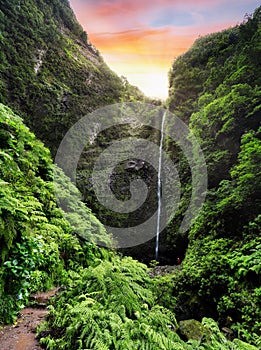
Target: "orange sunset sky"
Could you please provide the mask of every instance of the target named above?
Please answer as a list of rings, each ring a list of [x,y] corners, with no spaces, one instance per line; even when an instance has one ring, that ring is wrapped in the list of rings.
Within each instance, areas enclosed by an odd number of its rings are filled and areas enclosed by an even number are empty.
[[[252,0],[120,0],[70,0],[70,4],[83,28],[87,32],[89,40],[99,50],[109,67],[119,75],[126,76],[130,83],[137,86],[148,96],[166,99],[168,92],[168,72],[175,58],[186,51],[198,37],[224,29],[242,22],[245,14],[251,14],[260,5],[260,1]]]

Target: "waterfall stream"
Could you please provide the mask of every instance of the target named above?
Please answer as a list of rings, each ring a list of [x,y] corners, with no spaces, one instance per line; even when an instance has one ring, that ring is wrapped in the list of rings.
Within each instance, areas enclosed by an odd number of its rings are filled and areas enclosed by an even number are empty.
[[[161,207],[161,187],[162,159],[162,150],[164,134],[163,132],[164,128],[164,124],[166,115],[166,112],[165,111],[162,117],[161,128],[160,148],[159,151],[158,173],[158,177],[157,192],[158,206],[157,219],[156,238],[155,257],[156,262],[158,259],[159,243],[160,227]]]

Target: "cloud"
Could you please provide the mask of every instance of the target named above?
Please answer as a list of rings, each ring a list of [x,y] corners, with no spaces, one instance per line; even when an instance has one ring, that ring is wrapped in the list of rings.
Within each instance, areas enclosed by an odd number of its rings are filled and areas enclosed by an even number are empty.
[[[224,0],[215,0],[210,3],[206,0],[200,0],[194,1],[190,0],[186,1],[180,0],[116,0],[112,1],[106,0],[95,1],[83,0],[71,0],[71,4],[76,13],[79,20],[86,27],[87,31],[94,32],[113,31],[121,31],[121,30],[146,26],[151,26],[158,21],[164,20],[164,17],[169,16],[166,24],[172,24],[171,17],[175,17],[175,21],[180,21],[180,16],[183,10],[183,16],[186,16],[186,23],[189,24],[190,13],[200,8],[204,9],[206,4],[210,9],[214,4]],[[171,16],[171,14],[177,13],[175,16]]]
[[[102,53],[113,54],[129,54],[134,53],[137,55],[150,57],[151,60],[156,59],[160,62],[160,57],[163,57],[166,62],[166,57],[169,59],[181,54],[188,49],[199,36],[215,32],[229,27],[229,22],[223,22],[222,24],[209,26],[210,25],[201,26],[199,25],[192,28],[188,27],[181,28],[176,27],[147,28],[128,30],[117,32],[112,32],[96,33],[90,34],[90,40],[100,49]]]
[[[176,26],[180,27],[184,26],[191,27],[201,25],[211,25],[220,23],[225,19],[233,22],[233,24],[238,21],[242,20],[245,13],[249,12],[249,8],[255,9],[259,4],[258,0],[223,0],[123,0],[70,0],[71,4],[76,13],[79,20],[90,33],[95,33],[109,31],[114,31],[116,32],[131,29],[146,27]]]
[[[168,71],[174,59],[188,49],[198,37],[224,29],[240,23],[243,19],[245,13],[252,13],[260,4],[260,0],[166,0],[70,0],[71,5],[79,21],[87,32],[90,40],[99,50],[111,68],[120,75],[124,75],[135,85],[142,86],[144,91],[150,94],[152,80],[154,87],[156,79],[163,84],[161,96],[167,94],[166,80]]]

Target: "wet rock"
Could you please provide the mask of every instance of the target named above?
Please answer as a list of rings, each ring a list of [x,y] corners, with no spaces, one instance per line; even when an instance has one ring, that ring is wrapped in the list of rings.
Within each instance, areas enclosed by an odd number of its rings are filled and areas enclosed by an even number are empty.
[[[137,171],[144,167],[145,162],[141,160],[131,160],[127,162],[125,167],[126,171],[128,169],[133,169]]]
[[[36,307],[43,308],[45,308],[48,304],[50,300],[50,298],[54,296],[56,293],[60,291],[60,288],[59,287],[47,292],[41,292],[33,294],[30,297],[30,301],[32,301]]]
[[[164,265],[162,266],[157,266],[151,269],[149,273],[149,275],[153,278],[157,276],[162,276],[171,273],[180,269],[180,266],[173,265],[175,266],[168,265]]]
[[[205,337],[209,338],[211,334],[209,330],[204,327],[200,322],[194,319],[192,319],[188,320],[180,321],[179,324],[178,335],[179,333],[180,337],[186,341],[190,340],[190,339],[199,341],[204,337]]]
[[[233,330],[229,329],[231,328],[226,327],[222,327],[222,332],[225,336],[227,339],[231,340],[233,337],[233,332],[234,334]]]

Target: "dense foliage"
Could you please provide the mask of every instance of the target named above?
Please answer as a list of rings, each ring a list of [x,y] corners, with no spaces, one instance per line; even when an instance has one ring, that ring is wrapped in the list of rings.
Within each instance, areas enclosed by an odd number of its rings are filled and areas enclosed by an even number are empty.
[[[120,258],[111,251],[99,249],[94,244],[95,240],[105,239],[103,227],[85,206],[76,202],[75,190],[59,169],[61,181],[56,190],[63,191],[67,207],[72,208],[66,214],[56,207],[52,177],[52,167],[49,151],[39,142],[18,117],[7,107],[0,105],[1,141],[1,190],[0,194],[1,250],[0,270],[1,274],[1,294],[0,317],[1,322],[11,322],[15,320],[15,315],[28,301],[30,293],[47,289],[55,285],[63,285],[65,289],[53,302],[45,329],[45,337],[40,341],[49,349],[82,349],[88,347],[95,349],[125,349],[129,346],[142,349],[192,349],[196,347],[209,350],[216,346],[222,349],[256,349],[238,340],[229,343],[212,319],[204,319],[200,328],[201,332],[186,342],[180,338],[177,332],[178,325],[174,315],[169,309],[157,304],[157,295],[154,291],[153,281],[149,276],[147,267],[129,258]],[[73,233],[76,226],[77,236]],[[68,222],[73,222],[73,227]]]
[[[187,123],[200,142],[207,162],[209,181],[209,189],[203,210],[188,234],[189,245],[180,275],[175,277],[175,282],[172,291],[174,296],[178,296],[174,307],[179,318],[188,315],[200,318],[204,315],[215,317],[223,326],[230,327],[238,335],[260,345],[260,320],[261,316],[260,303],[260,232],[261,192],[260,171],[261,151],[260,134],[261,92],[260,58],[261,50],[261,11],[259,7],[252,16],[248,16],[242,24],[236,27],[198,39],[189,51],[175,61],[170,72],[170,96],[167,102],[172,111]],[[185,212],[190,189],[189,171],[183,171],[183,178],[185,182],[183,208],[179,210]],[[178,239],[177,222],[168,229],[168,238],[171,246]],[[186,170],[187,166],[185,160],[181,158],[180,167]],[[169,142],[168,149],[173,151],[173,147]]]
[[[131,86],[125,79],[120,78],[108,68],[96,49],[88,40],[86,34],[76,20],[67,0],[33,0],[23,1],[9,0],[0,2],[0,102],[9,106],[22,115],[26,123],[50,149],[54,153],[62,138],[70,126],[81,117],[102,106],[117,102],[123,99],[144,98],[143,94],[136,88]]]
[[[16,113],[4,105],[0,105],[0,323],[12,323],[20,309],[28,302],[30,293],[48,289],[55,285],[63,286],[63,290],[53,301],[46,324],[42,326],[42,344],[50,350],[63,349],[188,349],[229,349],[242,350],[260,347],[260,303],[261,191],[260,187],[261,147],[260,134],[261,87],[260,64],[261,42],[260,7],[239,26],[198,39],[191,49],[175,61],[170,72],[170,96],[167,103],[171,111],[187,123],[200,142],[207,162],[209,174],[209,188],[202,212],[189,231],[180,235],[178,228],[189,201],[191,190],[191,173],[180,149],[171,140],[165,139],[165,148],[175,161],[183,184],[181,201],[177,216],[161,236],[169,250],[183,254],[185,258],[180,269],[176,268],[173,274],[152,279],[146,266],[128,257],[122,258],[110,250],[98,248],[96,242],[111,243],[109,236],[100,222],[80,200],[78,191],[61,170],[52,165],[50,153],[16,114],[22,115],[25,121],[54,152],[67,129],[82,116],[98,107],[122,100],[145,100],[144,96],[124,78],[120,78],[110,71],[95,48],[88,41],[87,35],[77,22],[66,0],[35,0],[21,1],[10,0],[0,3],[0,101],[13,108]],[[96,142],[87,149],[88,155],[100,152],[114,139],[138,134],[142,137],[156,142],[159,138],[158,133],[147,128],[129,128],[127,123],[123,129],[114,128],[98,136]],[[121,183],[125,186],[127,182],[121,164],[113,179],[116,191],[122,200]],[[79,181],[85,201],[96,209],[91,192],[86,191],[86,183]],[[88,178],[90,174],[83,164],[95,161],[91,157],[80,159],[80,174]],[[150,167],[138,173],[150,184],[155,176]],[[53,170],[57,179],[53,184]]]
[[[49,151],[36,138],[23,123],[21,118],[17,116],[7,107],[0,105],[0,130],[1,135],[0,168],[0,243],[1,247],[0,256],[0,273],[1,277],[0,286],[1,303],[0,308],[0,322],[10,322],[18,311],[27,302],[30,293],[50,287],[54,284],[62,283],[64,271],[72,265],[87,259],[89,250],[93,250],[89,244],[104,240],[108,240],[107,235],[103,227],[85,206],[70,193],[77,190],[71,185],[67,187],[68,179],[61,174],[61,183],[58,190],[62,191],[70,203],[71,209],[66,214],[57,208],[52,179],[53,170]],[[85,248],[81,247],[79,241],[74,234],[74,232],[86,239]],[[73,223],[72,227],[64,216]]]
[[[50,329],[50,334],[42,340],[42,344],[46,345],[48,350],[57,349],[92,349],[96,350],[121,349],[142,349],[183,350],[204,349],[208,350],[217,349],[253,350],[258,349],[237,339],[232,342],[228,341],[220,331],[213,320],[204,318],[202,324],[197,325],[197,330],[191,331],[189,341],[182,340],[177,333],[178,327],[174,314],[169,310],[156,303],[155,295],[152,291],[152,281],[149,277],[147,267],[128,257],[123,258],[113,257],[111,261],[105,260],[97,266],[81,270],[73,275],[67,290],[61,294],[50,308],[50,313],[48,317],[48,322]]]

